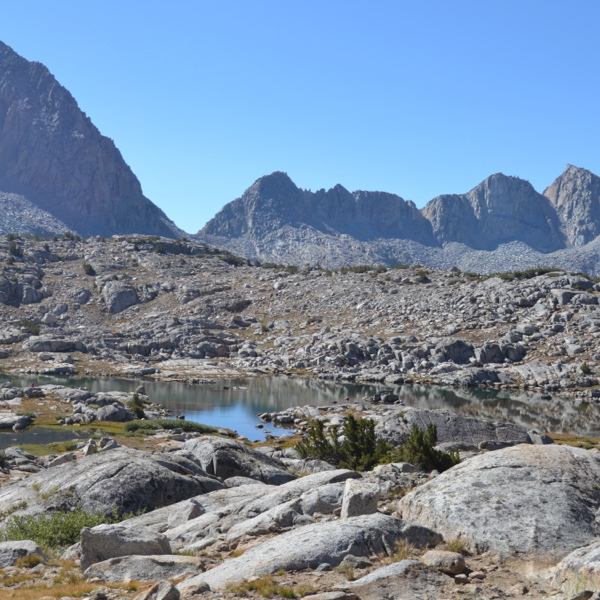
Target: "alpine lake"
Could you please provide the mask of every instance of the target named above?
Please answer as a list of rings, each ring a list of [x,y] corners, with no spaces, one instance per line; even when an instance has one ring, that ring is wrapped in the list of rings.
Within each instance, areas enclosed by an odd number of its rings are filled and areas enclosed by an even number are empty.
[[[446,388],[413,384],[396,386],[337,382],[276,376],[248,378],[222,379],[198,385],[176,382],[163,383],[149,380],[108,378],[79,378],[0,375],[0,383],[7,381],[18,387],[52,384],[83,388],[93,392],[134,391],[143,384],[150,400],[168,409],[174,418],[181,416],[190,421],[231,429],[251,440],[264,440],[266,435],[280,436],[291,432],[268,423],[259,429],[261,422],[257,415],[263,412],[274,412],[307,404],[319,406],[359,402],[383,389],[395,392],[405,407],[418,407],[432,409],[446,409],[462,415],[480,418],[494,422],[509,422],[522,426],[527,430],[595,437],[600,437],[600,404],[553,394],[549,397],[539,393],[508,390],[488,390],[465,388]],[[0,448],[21,444],[44,444],[89,437],[88,428],[59,430],[35,427],[18,433],[12,431],[0,433]]]

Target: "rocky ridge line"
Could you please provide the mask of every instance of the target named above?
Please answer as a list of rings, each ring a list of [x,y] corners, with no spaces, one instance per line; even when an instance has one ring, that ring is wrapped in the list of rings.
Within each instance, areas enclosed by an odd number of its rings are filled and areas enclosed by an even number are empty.
[[[332,268],[363,264],[425,264],[441,268],[453,267],[484,273],[539,267],[564,268],[599,275],[600,255],[596,239],[600,225],[600,179],[589,171],[568,165],[563,174],[542,194],[536,192],[529,182],[500,174],[492,175],[468,193],[459,195],[442,195],[432,200],[419,212],[413,203],[392,194],[359,191],[351,193],[339,185],[327,191],[310,192],[297,188],[286,174],[277,172],[259,179],[238,199],[225,206],[197,235],[197,239],[228,249],[247,258],[290,264],[318,264]]]

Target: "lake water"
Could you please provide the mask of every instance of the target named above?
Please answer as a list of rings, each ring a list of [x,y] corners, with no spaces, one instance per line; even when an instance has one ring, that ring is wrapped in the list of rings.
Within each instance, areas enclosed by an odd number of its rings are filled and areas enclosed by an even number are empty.
[[[256,429],[258,413],[276,411],[305,404],[328,405],[334,403],[357,402],[385,387],[376,385],[339,383],[314,380],[290,378],[283,376],[218,380],[214,383],[197,385],[109,378],[105,379],[79,378],[0,376],[0,382],[8,380],[15,385],[26,387],[33,383],[41,385],[51,383],[87,388],[91,391],[134,391],[140,384],[144,385],[150,400],[171,410],[174,415],[184,415],[187,420],[232,429],[252,440],[264,439],[265,431],[277,435],[288,432],[265,423],[264,429]],[[542,400],[541,395],[534,393],[517,393],[499,390],[451,389],[429,386],[406,385],[402,386],[384,386],[398,394],[405,405],[436,409],[446,408],[460,414],[483,418],[490,421],[503,421],[515,423],[529,430],[536,429],[541,432],[571,433],[579,435],[600,436],[600,404],[569,400],[556,395],[549,400]],[[26,443],[23,436],[36,436],[37,443],[47,443],[41,439],[43,432],[33,430],[29,432],[0,434],[0,447],[10,445],[5,438],[18,438],[20,443]],[[71,439],[76,434],[65,432],[66,439]]]

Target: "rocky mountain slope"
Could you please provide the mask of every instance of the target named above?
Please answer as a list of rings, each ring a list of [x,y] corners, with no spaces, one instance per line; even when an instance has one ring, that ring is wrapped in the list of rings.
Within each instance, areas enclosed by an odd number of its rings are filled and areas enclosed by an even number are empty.
[[[479,598],[591,599],[598,583],[598,525],[600,460],[598,450],[556,445],[544,432],[573,431],[594,435],[600,415],[599,373],[600,285],[586,277],[562,271],[529,272],[494,278],[421,267],[330,270],[258,267],[211,247],[163,238],[121,235],[106,239],[39,241],[26,238],[0,240],[0,367],[4,373],[134,375],[201,384],[211,377],[275,373],[311,377],[316,391],[320,380],[381,382],[381,392],[352,404],[342,400],[329,406],[303,406],[260,415],[266,421],[286,423],[305,433],[310,419],[320,419],[326,429],[342,426],[349,416],[372,418],[376,435],[397,446],[418,426],[436,425],[440,449],[459,451],[462,462],[439,475],[405,462],[378,466],[361,474],[272,444],[256,449],[239,440],[179,430],[83,441],[64,453],[39,458],[18,448],[6,449],[0,471],[0,525],[13,517],[56,514],[56,510],[100,512],[121,518],[128,512],[146,511],[121,523],[82,529],[79,543],[52,561],[33,541],[0,542],[1,584],[17,594],[61,587],[66,575],[79,582],[83,573],[92,598],[141,600],[245,597],[257,580],[266,581],[281,596],[311,600],[444,599],[467,595]],[[133,394],[90,391],[53,385],[19,388],[5,382],[0,388],[0,428],[22,428],[35,412],[61,417],[61,423],[97,428],[131,418]],[[449,412],[446,395],[450,386],[480,387],[481,412]],[[422,383],[438,383],[441,411],[417,405]],[[549,419],[540,432],[532,431],[524,405],[539,402]],[[491,391],[519,397],[506,414]],[[99,586],[141,580],[138,590]],[[146,404],[148,419],[160,416],[158,407]],[[138,402],[147,400],[143,385],[136,393]],[[119,446],[127,442],[144,446],[142,450]]]
[[[499,174],[493,175],[466,194],[440,196],[432,200],[420,212],[413,203],[391,194],[359,191],[351,193],[339,185],[330,190],[313,192],[301,190],[283,173],[274,173],[258,180],[238,199],[226,206],[198,234],[198,239],[226,248],[248,258],[291,264],[317,264],[335,268],[346,265],[373,264],[425,264],[442,268],[456,267],[484,273],[549,266],[600,274],[600,257],[596,240],[600,226],[600,179],[588,171],[569,165],[564,173],[541,195],[527,181]]]
[[[25,60],[0,41],[0,199],[10,195],[13,218],[0,221],[0,233],[34,233],[40,235],[50,235],[69,230],[85,236],[132,232],[177,237],[182,233],[157,206],[144,197],[140,184],[111,140],[101,135],[70,94],[42,64]]]
[[[596,342],[600,331],[599,284],[581,276],[558,271],[491,278],[421,267],[333,272],[320,269],[276,269],[250,266],[228,254],[189,242],[134,236],[116,236],[109,239],[42,241],[23,239],[0,241],[0,256],[5,262],[0,278],[0,353],[3,372],[19,372],[24,368],[38,373],[147,374],[158,378],[195,380],[220,374],[291,373],[341,380],[436,382],[443,385],[540,388],[549,392],[578,390],[587,396],[596,381],[595,365],[600,358]],[[588,414],[574,412],[573,419],[592,425]],[[562,409],[556,415],[559,422],[568,414]]]

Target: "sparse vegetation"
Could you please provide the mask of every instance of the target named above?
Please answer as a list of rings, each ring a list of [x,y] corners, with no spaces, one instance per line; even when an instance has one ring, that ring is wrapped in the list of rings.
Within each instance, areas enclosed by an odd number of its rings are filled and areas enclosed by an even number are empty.
[[[62,235],[61,239],[64,241],[74,241],[79,242],[83,241],[83,238],[77,234],[72,233],[74,232],[67,231]]]
[[[219,259],[228,264],[234,266],[243,266],[248,265],[248,260],[234,255],[228,252],[223,253],[218,255]]]
[[[340,433],[339,428],[333,426],[327,434],[323,422],[317,420],[312,422],[305,439],[297,443],[296,449],[302,458],[314,457],[344,468],[364,470],[369,470],[383,460],[390,448],[386,442],[380,439],[376,439],[373,419],[356,419],[351,413],[344,424],[342,433],[344,441],[340,441]]]
[[[30,555],[24,556],[18,559],[15,566],[23,568],[32,568],[42,563],[44,558],[36,554],[32,554]]]
[[[592,370],[590,366],[587,362],[584,362],[580,367],[580,369],[583,374],[587,375],[591,374]]]
[[[24,329],[32,335],[39,335],[40,331],[40,324],[34,321],[27,319],[21,319],[15,323],[17,327]]]
[[[466,551],[466,545],[464,541],[457,538],[450,540],[446,541],[443,546],[445,550],[455,552],[461,553]]]
[[[132,398],[129,403],[128,407],[131,412],[139,419],[145,419],[144,403],[137,392],[133,394]]]
[[[129,432],[135,432],[139,430],[143,430],[178,429],[188,432],[196,432],[204,434],[217,433],[218,429],[210,426],[183,420],[157,419],[155,420],[138,420],[128,422],[125,426],[125,430]]]
[[[382,273],[387,271],[387,267],[382,265],[377,266],[373,265],[358,265],[354,266],[348,267],[343,267],[338,271],[342,274],[351,273],[364,273],[371,272]]]
[[[437,430],[436,426],[430,423],[425,431],[413,423],[411,434],[404,443],[393,450],[388,455],[388,462],[407,462],[416,466],[425,471],[429,471],[436,470],[442,472],[459,463],[460,459],[457,453],[440,451],[434,447],[437,442]]]
[[[245,596],[252,594],[269,599],[277,596],[283,598],[296,598],[305,596],[314,591],[313,588],[283,585],[279,585],[272,576],[266,575],[251,581],[229,586],[228,591],[234,594]]]
[[[429,424],[426,430],[421,429],[414,425],[411,433],[403,445],[393,448],[384,440],[376,438],[373,419],[361,418],[357,419],[350,413],[340,434],[339,428],[334,426],[327,433],[322,420],[312,422],[305,438],[296,444],[295,448],[302,458],[312,457],[320,459],[340,467],[368,471],[378,464],[394,462],[408,462],[425,471],[437,470],[442,472],[459,463],[460,459],[456,453],[447,453],[434,448],[437,441],[437,430],[434,424]]]
[[[91,513],[81,510],[35,515],[11,516],[6,522],[0,534],[0,541],[33,540],[43,548],[50,549],[56,549],[70,546],[79,540],[80,532],[83,527],[92,527],[105,523],[116,523],[135,515],[129,514],[119,517],[116,508],[110,516],[103,513]]]
[[[15,258],[22,258],[23,256],[23,251],[21,247],[17,242],[13,240],[13,241],[10,242],[8,250],[10,256],[11,256]]]
[[[395,549],[393,553],[382,560],[385,565],[390,564],[402,561],[414,555],[417,551],[415,546],[401,539],[397,544]]]
[[[88,262],[84,260],[83,267],[84,273],[89,276],[95,276],[96,272],[92,265]]]

